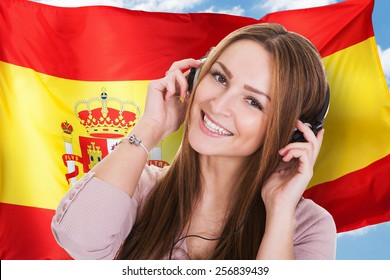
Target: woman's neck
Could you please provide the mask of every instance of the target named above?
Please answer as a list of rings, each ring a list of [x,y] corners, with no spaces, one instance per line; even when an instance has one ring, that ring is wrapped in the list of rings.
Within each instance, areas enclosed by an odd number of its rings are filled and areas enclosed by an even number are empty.
[[[240,175],[245,160],[239,159],[236,160],[231,158],[221,157],[200,156],[200,161],[202,177],[202,194],[210,197],[219,201],[223,200],[230,201],[235,191],[236,182]]]

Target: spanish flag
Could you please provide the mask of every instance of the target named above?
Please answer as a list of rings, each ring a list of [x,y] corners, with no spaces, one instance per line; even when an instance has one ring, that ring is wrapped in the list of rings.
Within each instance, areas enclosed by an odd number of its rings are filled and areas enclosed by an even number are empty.
[[[322,149],[315,167],[315,175],[304,195],[326,208],[333,216],[340,232],[390,220],[390,105],[390,96],[379,61],[371,20],[374,0],[352,0],[322,7],[272,13],[260,19],[218,14],[179,14],[135,11],[103,6],[72,8],[61,8],[20,0],[1,0],[0,8],[0,259],[69,259],[67,253],[57,245],[52,236],[50,222],[59,201],[72,184],[111,151],[118,140],[129,132],[142,115],[148,82],[163,75],[173,61],[188,57],[199,58],[231,31],[246,25],[261,22],[274,22],[283,24],[287,29],[304,35],[314,43],[323,57],[331,89],[331,101],[330,110],[325,122],[326,132]],[[151,151],[148,163],[163,166],[170,163],[180,142],[180,130],[163,141]]]

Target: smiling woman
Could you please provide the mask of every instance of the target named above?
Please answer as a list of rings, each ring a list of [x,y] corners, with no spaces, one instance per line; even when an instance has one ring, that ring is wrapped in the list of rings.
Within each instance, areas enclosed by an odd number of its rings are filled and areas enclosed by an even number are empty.
[[[331,259],[335,257],[335,225],[330,214],[312,201],[301,197],[312,176],[314,164],[321,146],[324,130],[310,129],[322,127],[323,115],[328,106],[327,84],[325,72],[318,52],[308,40],[276,24],[254,24],[234,31],[213,48],[205,61],[186,59],[174,62],[163,78],[150,82],[143,116],[129,136],[75,185],[69,191],[59,204],[52,226],[55,238],[74,258],[103,259],[115,258],[122,259]],[[149,151],[169,134],[177,130],[182,124],[184,128],[183,140],[172,166],[162,169],[145,165]],[[199,68],[199,74],[189,94],[187,68]],[[303,142],[291,142],[294,129],[302,132]],[[308,124],[304,124],[299,118],[305,119]]]
[[[245,161],[245,157],[254,153],[264,140],[268,122],[268,113],[271,107],[268,93],[270,89],[272,63],[270,54],[257,42],[250,40],[241,40],[232,44],[223,52],[204,77],[198,86],[191,108],[191,124],[188,132],[190,146],[201,155],[212,155],[224,157],[230,157],[230,165],[234,160]],[[236,163],[241,166],[243,162]]]

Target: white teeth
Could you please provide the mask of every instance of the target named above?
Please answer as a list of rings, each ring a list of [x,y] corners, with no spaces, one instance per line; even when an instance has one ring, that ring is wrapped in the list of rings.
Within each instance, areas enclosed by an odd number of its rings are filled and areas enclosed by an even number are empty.
[[[220,127],[214,123],[209,119],[208,119],[206,115],[204,115],[204,123],[206,127],[206,128],[215,133],[217,133],[223,135],[232,135],[232,133],[224,129],[225,128]]]

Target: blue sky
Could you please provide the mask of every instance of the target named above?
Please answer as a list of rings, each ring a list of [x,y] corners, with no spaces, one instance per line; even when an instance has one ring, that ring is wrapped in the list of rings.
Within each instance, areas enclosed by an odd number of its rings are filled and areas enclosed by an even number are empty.
[[[126,8],[136,10],[173,12],[183,13],[192,12],[210,12],[232,14],[256,18],[260,18],[270,12],[289,9],[302,8],[325,5],[340,2],[335,0],[249,0],[245,1],[239,0],[227,0],[223,1],[219,0],[65,0],[33,0],[42,3],[61,6],[102,5],[108,5]],[[362,228],[354,231],[338,234],[336,259],[363,259],[367,260],[390,259],[390,222]],[[373,15],[373,22],[374,30],[382,66],[390,89],[390,21],[388,15],[388,11],[390,11],[390,1],[386,0],[376,0]]]

